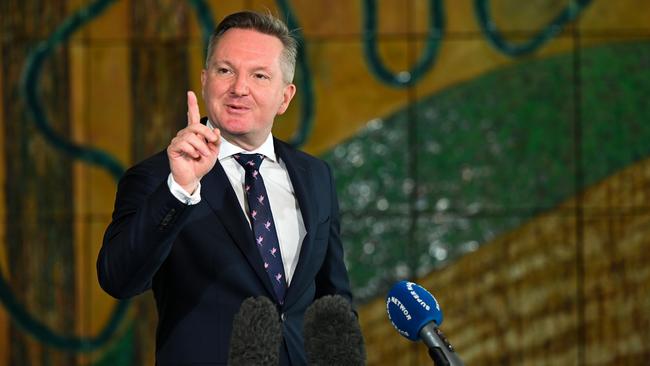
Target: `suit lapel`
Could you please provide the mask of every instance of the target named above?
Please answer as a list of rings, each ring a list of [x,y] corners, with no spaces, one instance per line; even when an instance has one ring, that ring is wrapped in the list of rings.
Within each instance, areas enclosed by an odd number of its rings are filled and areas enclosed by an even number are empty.
[[[285,306],[289,306],[296,300],[308,277],[303,275],[307,268],[309,261],[312,248],[313,238],[317,216],[314,211],[314,202],[312,196],[313,178],[307,164],[294,153],[281,141],[275,139],[274,144],[276,152],[286,165],[289,176],[296,195],[305,227],[306,235],[302,243],[297,266],[292,278],[291,284],[287,291],[285,302]]]
[[[202,181],[202,190],[201,195],[206,201],[226,228],[235,243],[240,249],[253,269],[264,285],[269,294],[275,298],[275,294],[268,275],[263,267],[263,261],[255,243],[253,235],[247,220],[237,198],[235,193],[221,164],[217,162],[213,169],[205,175]]]

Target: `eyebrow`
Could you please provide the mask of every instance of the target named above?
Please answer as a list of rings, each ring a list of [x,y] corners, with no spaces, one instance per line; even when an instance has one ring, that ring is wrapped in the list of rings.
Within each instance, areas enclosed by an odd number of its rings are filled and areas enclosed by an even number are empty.
[[[229,67],[234,68],[233,64],[227,60],[216,60],[212,61],[210,66],[217,66],[221,64],[224,64]],[[273,74],[268,66],[256,66],[254,67],[253,67],[252,71],[264,71],[270,74]]]

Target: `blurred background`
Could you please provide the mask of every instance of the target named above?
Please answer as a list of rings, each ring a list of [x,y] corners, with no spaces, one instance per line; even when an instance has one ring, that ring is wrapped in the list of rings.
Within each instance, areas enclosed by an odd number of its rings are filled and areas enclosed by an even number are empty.
[[[650,362],[650,56],[650,2],[643,0],[609,1],[601,0],[252,0],[211,1],[137,0],[0,0],[0,365],[152,365],[156,312],[150,291],[128,302],[117,302],[101,291],[96,280],[95,263],[104,230],[110,219],[117,180],[127,167],[160,150],[186,122],[186,90],[199,90],[205,42],[215,24],[229,13],[245,9],[271,12],[287,22],[302,43],[296,78],[298,93],[288,113],[277,120],[273,134],[331,163],[337,180],[346,257],[371,365],[431,365],[425,347],[401,337],[386,318],[385,294],[395,281],[408,278],[428,288],[440,302],[445,318],[441,327],[467,365],[641,365]]]

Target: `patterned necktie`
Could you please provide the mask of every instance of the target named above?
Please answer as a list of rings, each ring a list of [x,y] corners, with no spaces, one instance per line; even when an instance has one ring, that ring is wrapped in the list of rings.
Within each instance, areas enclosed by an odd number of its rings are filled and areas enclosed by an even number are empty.
[[[245,168],[245,193],[249,208],[249,217],[257,246],[264,262],[264,266],[270,278],[278,300],[280,304],[284,303],[285,294],[287,285],[280,250],[278,238],[271,210],[270,204],[262,177],[259,172],[259,168],[264,157],[262,154],[237,154],[233,156],[237,162]]]

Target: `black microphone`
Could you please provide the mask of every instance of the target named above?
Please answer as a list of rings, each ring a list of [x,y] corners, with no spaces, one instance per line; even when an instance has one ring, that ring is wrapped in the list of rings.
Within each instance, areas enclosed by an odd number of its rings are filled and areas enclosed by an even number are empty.
[[[386,305],[389,318],[397,331],[405,337],[413,341],[422,340],[428,347],[430,356],[436,366],[463,366],[464,364],[457,355],[454,349],[438,327],[442,322],[443,317],[438,302],[426,289],[412,282],[402,281],[394,285],[388,294]]]
[[[243,301],[238,312],[234,317],[229,350],[228,365],[233,366],[243,366],[254,365],[275,366],[279,365],[279,353],[282,340],[281,324],[276,306],[268,298],[261,296],[256,298],[250,297]]]
[[[327,295],[318,299],[306,309],[304,320],[304,329],[305,349],[310,366],[344,365],[349,366],[366,365],[366,355],[363,337],[356,315],[352,310],[349,301],[339,295]]]

